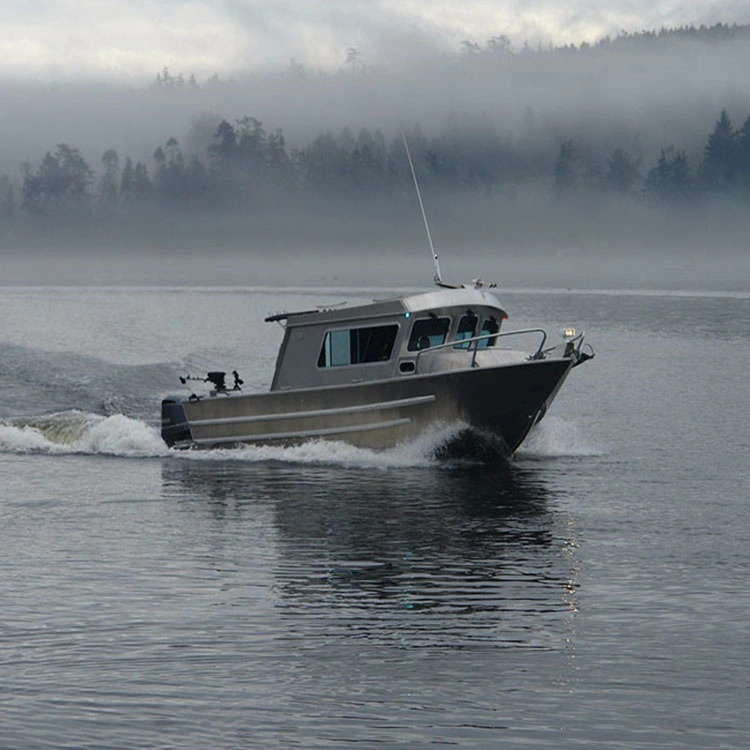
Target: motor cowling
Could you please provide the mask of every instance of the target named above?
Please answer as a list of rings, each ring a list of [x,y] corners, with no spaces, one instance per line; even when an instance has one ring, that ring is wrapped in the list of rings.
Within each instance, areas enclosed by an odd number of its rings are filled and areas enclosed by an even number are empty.
[[[173,396],[162,399],[161,412],[161,436],[169,448],[179,443],[192,441],[192,436],[185,411],[180,397]]]

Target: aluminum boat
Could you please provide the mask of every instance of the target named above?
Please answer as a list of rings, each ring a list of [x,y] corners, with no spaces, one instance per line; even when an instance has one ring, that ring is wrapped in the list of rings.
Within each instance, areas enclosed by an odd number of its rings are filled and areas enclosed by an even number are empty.
[[[461,435],[468,432],[488,439],[497,453],[510,457],[546,412],[571,369],[594,356],[581,331],[566,327],[554,342],[543,328],[506,330],[507,315],[493,289],[479,281],[456,287],[440,284],[436,290],[378,300],[362,305],[277,314],[265,320],[282,324],[284,332],[269,393],[242,393],[240,376],[234,371],[234,384],[228,387],[224,372],[207,373],[211,389],[206,395],[170,396],[162,401],[162,437],[171,448],[212,448],[259,444],[295,444],[312,440],[336,440],[371,449],[387,449],[425,433],[456,424]]]

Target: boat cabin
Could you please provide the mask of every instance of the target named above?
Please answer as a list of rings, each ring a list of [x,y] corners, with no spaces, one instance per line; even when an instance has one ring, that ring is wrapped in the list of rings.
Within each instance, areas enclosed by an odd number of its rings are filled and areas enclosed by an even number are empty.
[[[421,294],[377,301],[356,307],[327,309],[271,316],[266,321],[285,321],[285,335],[279,351],[271,391],[340,385],[401,377],[475,366],[478,354],[495,346],[502,321],[508,318],[494,294],[482,288],[439,289]]]

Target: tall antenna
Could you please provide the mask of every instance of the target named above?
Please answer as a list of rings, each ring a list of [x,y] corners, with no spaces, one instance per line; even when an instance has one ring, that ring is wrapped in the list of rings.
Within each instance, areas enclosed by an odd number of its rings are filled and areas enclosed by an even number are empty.
[[[435,273],[434,280],[436,284],[441,285],[443,284],[439,263],[439,259],[434,247],[426,214],[417,178],[406,137],[405,132],[401,130],[402,137],[406,152],[417,195],[431,252],[435,269]]]

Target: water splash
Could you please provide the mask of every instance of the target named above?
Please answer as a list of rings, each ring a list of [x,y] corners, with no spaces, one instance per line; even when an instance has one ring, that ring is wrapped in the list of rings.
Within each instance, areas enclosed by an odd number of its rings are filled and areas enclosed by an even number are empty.
[[[73,410],[28,418],[18,418],[0,422],[0,451],[11,453],[36,453],[69,454],[74,453],[128,456],[160,456],[169,454],[156,429],[141,421],[118,414],[109,417]]]
[[[392,468],[425,466],[435,463],[440,449],[463,429],[462,425],[442,427],[383,452],[356,447],[340,441],[310,441],[297,446],[254,446],[226,449],[176,451],[166,447],[157,428],[142,421],[119,414],[104,416],[76,410],[72,410],[33,417],[0,421],[0,453],[94,454],[133,457],[169,457],[175,460],[204,461],[277,462],[371,468]]]
[[[488,461],[490,455],[453,455],[449,447],[464,436],[467,426],[460,423],[438,427],[390,449],[382,451],[356,447],[342,441],[316,440],[293,446],[266,445],[216,449],[176,451],[165,447],[157,427],[121,414],[106,416],[74,410],[26,418],[16,418],[0,422],[0,452],[13,453],[83,454],[131,457],[155,457],[189,461],[231,461],[257,463],[273,461],[295,464],[387,469]],[[602,455],[587,442],[576,423],[557,417],[547,417],[530,435],[518,454],[519,459],[531,459]]]
[[[248,446],[240,448],[176,452],[175,457],[199,461],[216,461],[266,462],[271,461],[299,464],[333,465],[349,468],[369,468],[384,469],[422,467],[437,464],[440,449],[456,437],[465,427],[460,424],[443,426],[386,450],[380,451],[352,446],[342,441],[315,440],[294,446]]]

